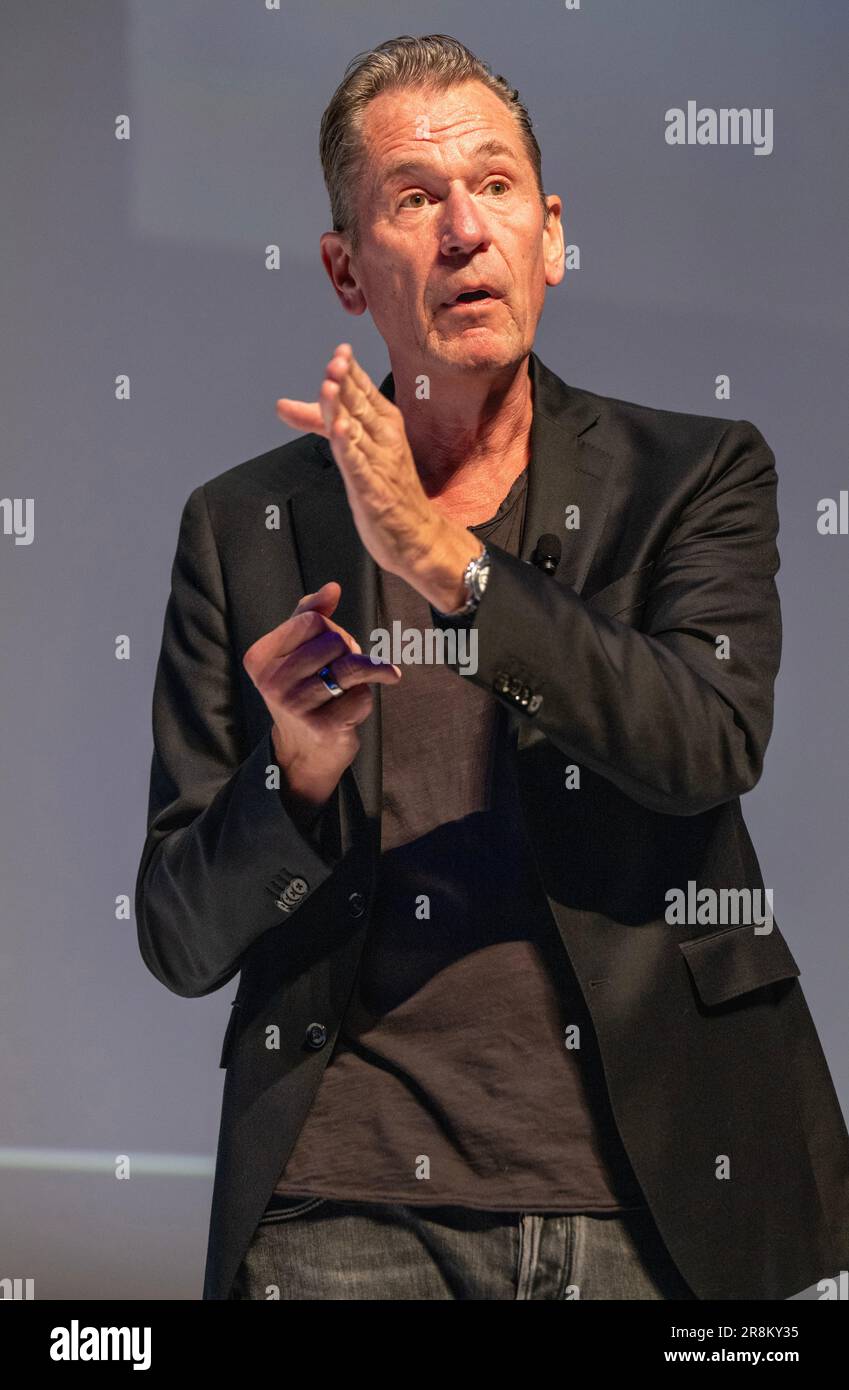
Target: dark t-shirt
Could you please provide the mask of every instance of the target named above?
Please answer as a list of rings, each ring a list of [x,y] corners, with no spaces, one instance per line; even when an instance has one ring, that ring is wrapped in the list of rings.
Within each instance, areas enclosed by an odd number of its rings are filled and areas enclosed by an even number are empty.
[[[545,896],[522,823],[507,711],[490,692],[435,661],[405,665],[397,687],[380,687],[383,770],[381,848],[375,904],[357,978],[336,1045],[276,1191],[281,1194],[503,1210],[610,1211],[645,1205],[612,1118],[592,1023]],[[379,626],[432,630],[430,604],[401,578],[379,570]],[[491,520],[468,529],[517,556],[521,543],[528,475],[524,470]],[[475,650],[459,648],[460,667]],[[566,1046],[573,1037],[579,1028],[580,1048]]]

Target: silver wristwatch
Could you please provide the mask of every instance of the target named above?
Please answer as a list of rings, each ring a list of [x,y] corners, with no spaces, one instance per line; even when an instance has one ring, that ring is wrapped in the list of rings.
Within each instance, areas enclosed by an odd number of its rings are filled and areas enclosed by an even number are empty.
[[[468,563],[464,572],[464,580],[466,591],[466,601],[462,607],[447,613],[434,609],[440,616],[452,618],[469,615],[475,612],[485,589],[487,583],[491,561],[491,556],[485,546],[482,553],[472,558]]]

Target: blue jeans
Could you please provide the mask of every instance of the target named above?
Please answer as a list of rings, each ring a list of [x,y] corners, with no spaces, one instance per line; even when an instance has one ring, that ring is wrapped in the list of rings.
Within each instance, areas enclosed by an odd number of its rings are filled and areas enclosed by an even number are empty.
[[[230,1299],[343,1300],[546,1299],[550,1300],[695,1299],[666,1250],[648,1209],[606,1215],[480,1211],[454,1207],[340,1201],[331,1198],[274,1197],[260,1220],[229,1295]]]

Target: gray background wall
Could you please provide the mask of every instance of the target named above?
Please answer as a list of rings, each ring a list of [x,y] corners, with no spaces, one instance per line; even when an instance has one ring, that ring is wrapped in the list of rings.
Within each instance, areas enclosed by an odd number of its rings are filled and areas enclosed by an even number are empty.
[[[273,411],[278,395],[313,399],[331,348],[347,338],[378,380],[389,364],[371,320],[344,317],[318,259],[318,236],[331,225],[317,154],[318,119],[349,58],[397,33],[451,32],[511,79],[529,105],[543,153],[545,187],[564,196],[567,241],[580,245],[583,265],[549,296],[536,351],[568,383],[655,406],[753,420],[778,456],[785,647],[765,776],[743,807],[845,1109],[849,1106],[847,901],[847,538],[817,534],[817,502],[847,486],[846,126],[849,13],[844,0],[584,0],[576,13],[555,1],[285,5],[283,14],[224,0],[6,0],[0,19],[2,143],[2,496],[35,498],[35,541],[25,547],[0,534],[2,839],[2,945],[0,949],[0,1276],[36,1277],[36,1297],[200,1297],[222,1076],[216,1064],[233,988],[193,1002],[169,994],[142,966],[132,920],[115,920],[115,895],[131,893],[145,830],[153,678],[182,503],[198,483],[291,437]],[[774,107],[774,151],[666,145],[663,113],[691,98],[708,107]],[[117,1183],[111,1169],[117,1153],[135,1158],[134,1180]],[[282,270],[265,271],[263,248],[281,244]],[[114,378],[130,374],[131,401],[114,401]],[[731,374],[731,400],[714,399],[716,374]],[[132,660],[115,660],[115,635],[131,636]],[[131,116],[131,141],[113,138],[118,114]]]

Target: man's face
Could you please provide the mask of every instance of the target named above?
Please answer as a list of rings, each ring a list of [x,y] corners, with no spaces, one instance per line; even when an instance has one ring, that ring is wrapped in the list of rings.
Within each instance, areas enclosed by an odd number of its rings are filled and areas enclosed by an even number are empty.
[[[362,296],[345,301],[354,313],[367,307],[394,360],[465,370],[494,370],[519,361],[531,350],[543,306],[546,284],[557,284],[563,275],[563,246],[559,200],[552,194],[547,200],[551,213],[547,229],[533,170],[511,112],[483,83],[467,82],[440,92],[420,88],[386,92],[372,100],[364,111],[363,136],[368,156],[362,187],[356,191],[361,244],[349,264]],[[456,302],[457,293],[484,286],[490,295],[475,302]]]

